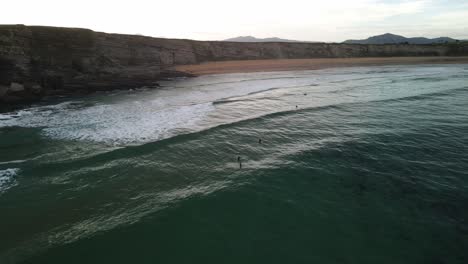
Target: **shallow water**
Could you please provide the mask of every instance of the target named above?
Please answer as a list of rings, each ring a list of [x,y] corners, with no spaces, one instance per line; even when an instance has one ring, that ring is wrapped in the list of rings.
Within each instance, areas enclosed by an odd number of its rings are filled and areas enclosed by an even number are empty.
[[[291,72],[213,75],[163,82],[161,88],[105,93],[50,105],[40,105],[14,113],[4,113],[0,117],[0,263],[340,263],[468,263],[468,65],[361,67]],[[239,169],[236,156],[241,156],[243,168]]]

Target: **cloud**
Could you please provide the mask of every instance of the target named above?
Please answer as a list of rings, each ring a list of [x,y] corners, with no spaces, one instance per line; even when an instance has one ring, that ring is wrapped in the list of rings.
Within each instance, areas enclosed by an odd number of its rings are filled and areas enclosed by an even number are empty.
[[[221,39],[241,35],[255,35],[259,37],[275,36],[294,39],[311,40],[340,41],[349,38],[366,37],[373,33],[378,34],[388,32],[400,34],[406,29],[415,29],[419,24],[426,33],[426,28],[447,29],[451,28],[451,32],[467,28],[462,24],[468,24],[466,12],[459,8],[459,4],[442,3],[438,0],[417,0],[413,1],[403,0],[328,0],[324,1],[312,0],[238,0],[234,1],[210,0],[177,0],[165,1],[143,0],[99,0],[64,1],[60,0],[16,0],[2,2],[2,8],[7,11],[0,16],[0,23],[25,24],[92,28],[99,31],[134,34],[139,33],[146,35],[180,38],[211,39]]]
[[[439,14],[435,16],[431,19],[432,24],[439,26],[457,26],[464,25],[464,26],[468,25],[468,10],[457,10],[455,11],[447,12]]]

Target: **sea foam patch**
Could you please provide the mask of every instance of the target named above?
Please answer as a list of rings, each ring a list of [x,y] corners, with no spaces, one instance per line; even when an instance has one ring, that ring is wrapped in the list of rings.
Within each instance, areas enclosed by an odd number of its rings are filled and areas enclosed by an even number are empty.
[[[173,136],[176,129],[189,129],[209,111],[213,107],[209,104],[202,104],[174,107],[163,109],[153,109],[145,104],[136,103],[129,105],[106,105],[98,106],[75,112],[71,112],[66,116],[60,117],[60,121],[55,122],[56,126],[44,128],[44,133],[48,136],[61,139],[84,140],[98,142],[121,144],[145,142],[163,139]]]
[[[0,127],[12,126],[29,127],[41,127],[43,135],[54,139],[65,140],[82,140],[117,145],[149,142],[174,136],[180,130],[191,130],[195,123],[214,107],[210,103],[179,105],[172,106],[164,105],[157,101],[153,102],[147,101],[129,101],[117,104],[105,104],[87,105],[80,107],[76,104],[68,103],[45,107],[38,107],[25,110],[16,118],[0,121]]]
[[[18,174],[19,170],[18,168],[8,168],[10,169],[0,170],[0,194],[9,189],[17,185],[17,180],[16,182],[15,176]]]
[[[38,106],[13,113],[7,114],[0,119],[0,127],[34,127],[41,128],[44,136],[54,139],[65,140],[79,140],[117,145],[136,144],[165,139],[182,133],[194,132],[207,127],[198,127],[199,121],[203,121],[208,114],[217,108],[212,103],[222,98],[234,96],[241,96],[262,91],[268,91],[273,87],[284,86],[290,82],[288,76],[276,76],[272,79],[257,73],[253,76],[231,78],[231,76],[200,78],[168,83],[180,85],[183,89],[176,88],[152,90],[147,92],[123,94],[119,93],[118,97],[108,95],[98,99],[90,97],[82,101],[69,101],[54,105]],[[310,82],[306,78],[303,82]],[[266,77],[269,82],[264,82]],[[244,82],[239,82],[239,78]]]
[[[407,77],[401,76],[400,68],[391,66],[379,68],[371,67],[344,68],[340,69],[284,73],[259,73],[207,76],[179,81],[166,82],[166,88],[128,93],[114,93],[86,98],[81,101],[69,101],[55,105],[39,106],[12,113],[0,114],[0,127],[16,126],[41,128],[44,136],[54,139],[86,141],[117,145],[138,144],[155,141],[219,125],[256,117],[276,112],[295,110],[297,105],[301,110],[327,105],[367,101],[386,100],[443,91],[450,86],[442,86],[438,83],[413,83],[419,89],[407,89]],[[411,77],[431,75],[447,78],[454,82],[460,82],[460,78],[451,78],[455,75],[465,76],[467,74],[460,71],[460,67],[450,67],[449,71],[443,72],[437,67],[407,67],[404,73]],[[384,85],[385,89],[373,89]]]

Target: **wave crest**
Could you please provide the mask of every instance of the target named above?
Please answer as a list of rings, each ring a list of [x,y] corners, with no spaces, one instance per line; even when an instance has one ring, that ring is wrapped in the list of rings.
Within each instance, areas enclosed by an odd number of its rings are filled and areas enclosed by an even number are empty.
[[[15,176],[18,174],[19,170],[18,168],[7,168],[9,169],[1,170],[0,171],[0,194],[13,187],[17,185],[17,180],[16,182]]]

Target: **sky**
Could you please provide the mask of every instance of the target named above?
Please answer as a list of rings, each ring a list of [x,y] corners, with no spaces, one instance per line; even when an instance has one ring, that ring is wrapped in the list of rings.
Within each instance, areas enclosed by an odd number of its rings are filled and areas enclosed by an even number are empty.
[[[157,37],[194,39],[201,40],[221,40],[233,37],[250,35],[261,38],[272,37],[309,41],[341,42],[347,39],[360,39],[385,33],[392,33],[409,37],[435,37],[446,36],[458,39],[468,39],[468,0],[347,0],[329,0],[325,1],[305,0],[167,0],[38,0],[3,0],[0,24],[16,24],[87,28],[97,31],[112,33],[137,34]]]

